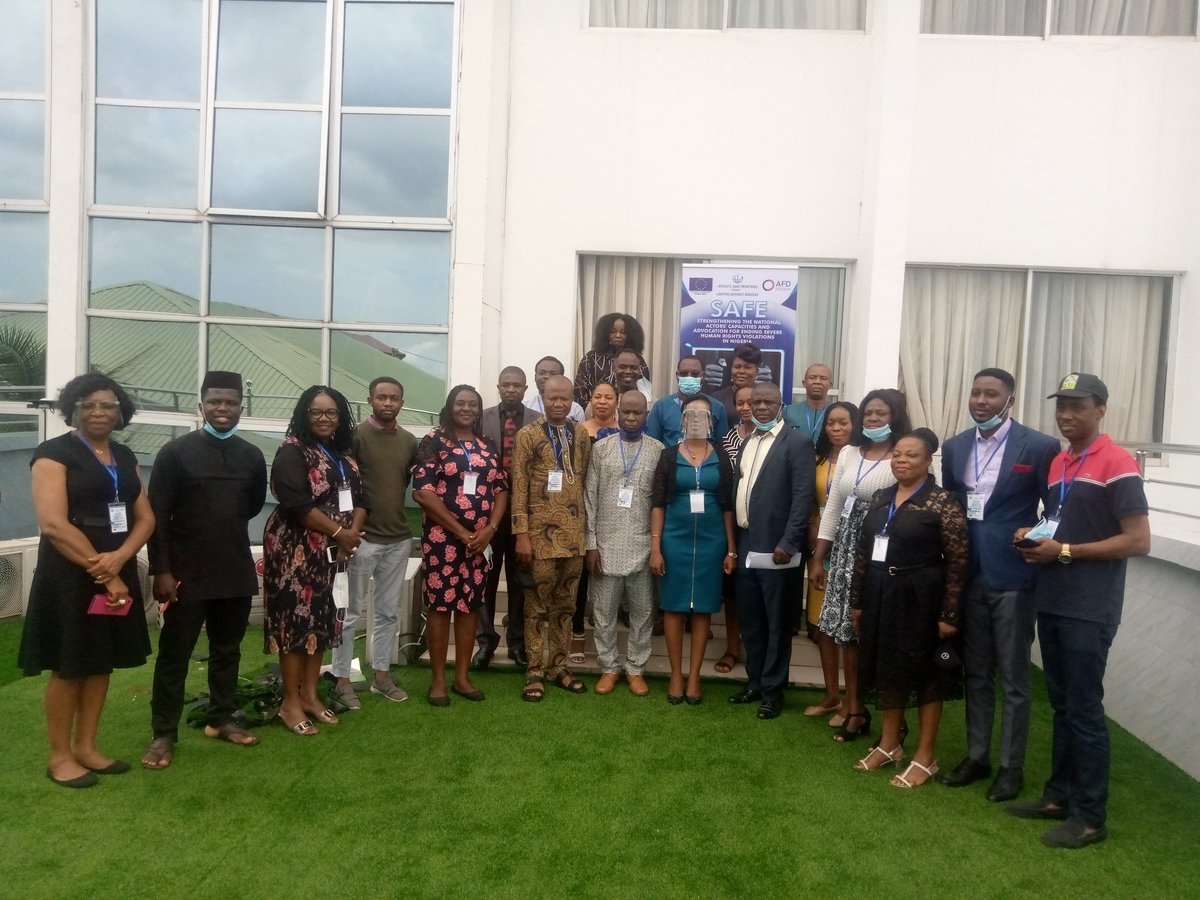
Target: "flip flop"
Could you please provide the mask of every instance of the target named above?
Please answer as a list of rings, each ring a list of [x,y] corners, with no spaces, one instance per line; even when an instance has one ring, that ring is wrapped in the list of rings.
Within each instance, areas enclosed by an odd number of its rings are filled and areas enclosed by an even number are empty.
[[[293,725],[289,725],[284,721],[285,726],[292,732],[301,736],[312,736],[317,735],[319,731],[310,720],[306,719]]]
[[[172,763],[174,741],[166,736],[153,739],[141,761],[143,768],[154,770],[166,769]]]
[[[732,671],[732,669],[738,662],[737,658],[732,652],[725,652],[714,665],[714,669],[717,673],[726,674]]]
[[[204,732],[207,737],[240,746],[253,746],[259,743],[258,738],[234,722],[227,722],[219,726],[205,725]],[[234,740],[235,737],[249,738],[249,740]]]

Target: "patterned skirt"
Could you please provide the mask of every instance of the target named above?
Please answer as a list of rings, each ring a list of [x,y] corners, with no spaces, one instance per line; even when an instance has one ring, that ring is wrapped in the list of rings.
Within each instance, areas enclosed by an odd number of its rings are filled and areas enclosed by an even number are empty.
[[[851,614],[851,587],[858,544],[864,520],[870,505],[867,501],[857,498],[849,517],[840,518],[828,560],[827,585],[818,625],[821,632],[834,638],[836,643],[843,646],[857,641]]]

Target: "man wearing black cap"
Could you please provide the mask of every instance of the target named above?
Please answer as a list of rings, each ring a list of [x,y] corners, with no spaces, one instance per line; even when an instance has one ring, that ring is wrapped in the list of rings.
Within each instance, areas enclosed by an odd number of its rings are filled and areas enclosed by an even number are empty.
[[[258,740],[233,718],[241,643],[245,634],[252,598],[258,587],[248,532],[248,522],[260,512],[265,501],[267,483],[265,458],[256,447],[236,435],[242,404],[242,377],[235,372],[209,371],[202,382],[200,406],[204,427],[167,443],[156,457],[148,493],[158,523],[148,545],[154,597],[162,606],[163,623],[155,669],[151,707],[154,738],[141,761],[145,768],[162,769],[171,764],[183,703],[188,661],[204,626],[209,646],[208,679],[210,693],[205,735],[247,747]]]
[[[1052,461],[1044,518],[1033,528],[1019,528],[1014,536],[1026,561],[1040,566],[1035,592],[1038,633],[1048,691],[1054,711],[1052,770],[1039,800],[1011,804],[1007,810],[1017,817],[1058,820],[1063,823],[1042,835],[1044,845],[1074,849],[1105,840],[1110,751],[1103,705],[1103,680],[1108,652],[1120,621],[1127,558],[1150,552],[1148,508],[1136,461],[1100,431],[1109,390],[1096,375],[1071,372],[1050,397],[1056,400],[1056,424],[1070,446]]]

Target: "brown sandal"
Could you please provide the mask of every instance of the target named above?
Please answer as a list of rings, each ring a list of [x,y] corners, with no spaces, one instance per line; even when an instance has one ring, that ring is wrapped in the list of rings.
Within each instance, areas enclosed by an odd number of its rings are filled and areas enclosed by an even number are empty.
[[[146,752],[141,759],[141,763],[144,768],[154,770],[160,770],[166,768],[172,763],[174,740],[167,737],[158,737],[153,739]]]
[[[204,732],[207,737],[227,742],[240,746],[252,746],[258,743],[258,738],[235,722],[226,722],[219,726],[205,725]]]
[[[731,652],[727,651],[718,660],[714,665],[714,669],[717,673],[724,674],[730,673],[738,661],[736,655]]]
[[[529,702],[539,702],[543,699],[545,691],[544,679],[537,677],[529,677],[526,680],[522,693],[522,700]]]

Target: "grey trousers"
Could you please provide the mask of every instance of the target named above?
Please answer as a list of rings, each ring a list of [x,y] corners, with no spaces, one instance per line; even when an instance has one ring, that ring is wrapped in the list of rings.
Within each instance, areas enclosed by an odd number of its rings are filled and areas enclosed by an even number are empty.
[[[600,666],[605,673],[619,673],[617,631],[618,611],[623,598],[629,611],[629,631],[624,669],[627,675],[641,675],[651,653],[654,603],[653,579],[648,567],[626,576],[596,575],[589,580],[590,597],[595,622],[593,634]]]
[[[997,591],[989,589],[980,574],[968,586],[963,608],[964,653],[968,755],[978,762],[989,762],[995,707],[995,672],[1000,672],[1002,691],[999,765],[1004,768],[1019,768],[1023,766],[1029,732],[1032,696],[1030,651],[1034,634],[1035,616],[1031,593],[1024,591]]]
[[[366,596],[371,578],[375,580],[373,607],[371,668],[378,672],[389,672],[398,629],[398,605],[414,540],[408,539],[390,544],[373,543],[363,540],[347,567],[349,578],[349,605],[345,613],[341,644],[332,650],[332,673],[339,678],[349,678],[355,654],[354,645],[355,632],[365,611]]]

